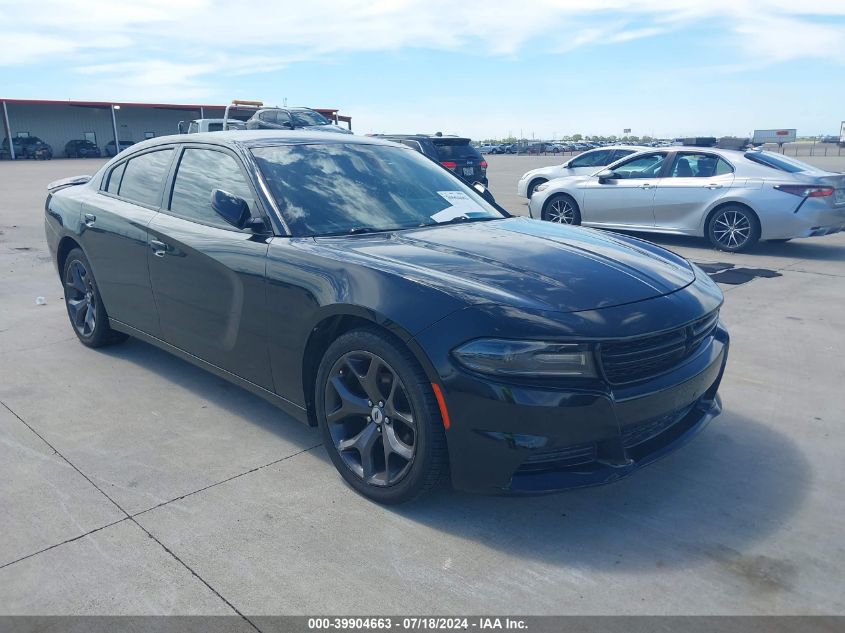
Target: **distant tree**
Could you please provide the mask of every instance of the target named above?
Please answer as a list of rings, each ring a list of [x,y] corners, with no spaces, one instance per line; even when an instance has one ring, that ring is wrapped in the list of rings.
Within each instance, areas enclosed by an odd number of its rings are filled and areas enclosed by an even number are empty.
[[[582,140],[583,138],[583,136],[579,133],[572,135],[572,137],[571,137],[574,142],[578,142]]]
[[[643,135],[645,136],[640,137],[640,141],[644,143],[648,143],[653,141],[656,140],[652,137],[648,135]]]

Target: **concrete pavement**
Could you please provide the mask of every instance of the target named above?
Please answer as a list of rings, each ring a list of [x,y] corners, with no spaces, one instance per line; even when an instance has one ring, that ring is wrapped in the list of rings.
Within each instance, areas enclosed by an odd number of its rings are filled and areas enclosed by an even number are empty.
[[[841,454],[845,439],[840,393],[845,377],[843,319],[845,304],[845,235],[760,247],[750,254],[720,254],[695,239],[648,237],[698,262],[723,262],[778,271],[782,276],[727,287],[723,314],[734,339],[722,391],[726,412],[688,446],[630,478],[613,485],[536,498],[479,497],[445,490],[408,507],[382,508],[359,497],[341,481],[325,455],[317,435],[258,398],[137,340],[99,352],[82,347],[72,335],[61,299],[61,288],[42,239],[44,185],[55,178],[93,171],[99,161],[0,162],[0,535],[0,614],[395,614],[399,613],[632,614],[840,614],[845,611],[840,585],[844,557],[845,501],[841,492]],[[520,173],[548,158],[489,157],[491,189],[507,208],[525,213],[514,189]]]

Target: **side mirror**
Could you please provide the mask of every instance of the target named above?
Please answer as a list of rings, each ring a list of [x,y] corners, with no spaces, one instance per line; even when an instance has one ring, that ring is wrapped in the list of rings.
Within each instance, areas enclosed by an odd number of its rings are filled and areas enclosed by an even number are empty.
[[[212,209],[228,223],[237,228],[242,229],[246,226],[251,219],[251,215],[248,203],[243,199],[220,189],[213,189],[211,196]]]
[[[597,174],[600,183],[605,182],[609,180],[614,180],[619,178],[619,175],[614,171],[610,169],[604,169]]]
[[[491,204],[495,204],[495,199],[491,192],[485,185],[480,182],[475,182],[472,186],[484,199],[487,202]]]

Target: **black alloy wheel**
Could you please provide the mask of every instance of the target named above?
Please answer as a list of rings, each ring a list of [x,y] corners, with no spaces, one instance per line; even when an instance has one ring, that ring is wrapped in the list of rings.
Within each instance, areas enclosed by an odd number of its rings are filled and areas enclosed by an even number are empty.
[[[415,358],[401,342],[384,332],[369,328],[345,333],[328,348],[319,369],[315,392],[316,414],[325,445],[336,468],[350,485],[369,498],[387,504],[405,502],[435,487],[448,471],[444,428],[431,385]]]
[[[371,352],[360,350],[346,353],[334,363],[325,392],[326,419],[335,447],[348,467],[366,483],[377,486],[388,486],[398,483],[410,470],[416,454],[416,424],[405,386],[392,367],[384,360]]]
[[[89,263],[83,252],[77,248],[69,253],[65,261],[62,279],[63,281],[65,302],[69,318],[74,331],[81,342],[90,347],[98,347],[123,341],[127,338],[125,334],[112,330]]]

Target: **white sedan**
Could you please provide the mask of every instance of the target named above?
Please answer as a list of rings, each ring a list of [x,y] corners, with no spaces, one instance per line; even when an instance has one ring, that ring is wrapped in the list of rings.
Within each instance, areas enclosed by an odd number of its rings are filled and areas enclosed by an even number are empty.
[[[635,152],[650,149],[649,147],[631,146],[610,146],[598,148],[584,152],[559,165],[544,167],[531,170],[525,173],[520,180],[517,187],[517,192],[520,196],[530,198],[537,186],[550,180],[566,176],[580,175],[593,173],[599,167],[607,165]]]

